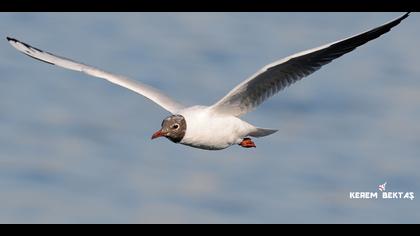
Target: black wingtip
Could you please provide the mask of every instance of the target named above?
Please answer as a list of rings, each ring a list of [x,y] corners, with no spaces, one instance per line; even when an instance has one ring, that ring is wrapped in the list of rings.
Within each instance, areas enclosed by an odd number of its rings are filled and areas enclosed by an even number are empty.
[[[406,12],[404,15],[399,18],[399,21],[401,21],[407,18],[411,13],[412,12]]]
[[[385,25],[384,24],[384,28],[388,28],[388,31],[392,28],[399,24],[410,15],[411,12],[406,12],[405,14],[394,20]]]
[[[10,41],[16,42],[17,40],[13,38],[9,37],[6,37],[7,40]]]
[[[9,41],[7,42],[20,43],[20,41],[14,38],[8,37],[5,38]]]

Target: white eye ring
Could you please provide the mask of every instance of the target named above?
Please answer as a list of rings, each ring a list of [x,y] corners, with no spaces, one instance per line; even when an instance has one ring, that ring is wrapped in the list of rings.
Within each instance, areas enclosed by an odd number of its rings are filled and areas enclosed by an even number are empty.
[[[174,124],[172,127],[172,129],[178,129],[179,127],[179,125],[178,124]]]

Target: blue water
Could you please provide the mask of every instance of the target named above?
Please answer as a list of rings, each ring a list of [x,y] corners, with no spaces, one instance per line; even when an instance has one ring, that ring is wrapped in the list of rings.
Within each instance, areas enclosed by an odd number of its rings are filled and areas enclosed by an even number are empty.
[[[164,139],[150,140],[151,134],[159,128],[162,119],[168,115],[163,109],[131,92],[98,79],[38,62],[20,54],[4,40],[0,46],[0,223],[420,223],[420,203],[420,90],[419,15],[415,13],[389,33],[330,64],[311,76],[283,91],[243,118],[252,124],[281,130],[276,134],[256,140],[257,149],[244,149],[236,145],[223,151],[211,152],[174,144]],[[401,13],[0,13],[1,37],[13,36],[37,47],[118,73],[157,87],[187,105],[199,104],[210,105],[226,94],[230,89],[266,64],[296,52],[314,47],[364,31],[397,17]],[[349,200],[350,191],[377,191],[377,186],[386,181],[388,191],[410,191],[419,195],[413,200]]]

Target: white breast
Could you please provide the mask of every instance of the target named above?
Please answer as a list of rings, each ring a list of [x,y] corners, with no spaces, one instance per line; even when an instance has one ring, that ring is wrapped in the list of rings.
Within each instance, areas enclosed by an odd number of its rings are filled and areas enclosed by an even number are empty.
[[[180,143],[183,144],[199,148],[211,150],[217,150],[226,148],[234,144],[241,143],[242,139],[255,129],[255,127],[246,122],[241,120],[235,116],[223,115],[212,112],[209,107],[203,106],[195,106],[183,110],[178,113],[184,117],[187,125],[186,134]]]

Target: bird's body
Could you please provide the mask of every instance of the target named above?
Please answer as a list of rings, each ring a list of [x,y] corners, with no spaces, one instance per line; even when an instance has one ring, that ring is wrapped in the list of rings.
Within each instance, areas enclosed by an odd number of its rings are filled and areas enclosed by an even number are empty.
[[[175,101],[153,87],[134,81],[122,76],[113,74],[76,61],[49,53],[12,38],[6,37],[10,44],[18,50],[35,59],[54,65],[88,74],[103,79],[131,90],[151,100],[173,114],[162,121],[162,128],[153,135],[152,139],[159,137],[166,137],[172,141],[197,148],[212,150],[220,150],[235,144],[248,148],[256,146],[249,137],[261,137],[269,135],[278,130],[258,128],[238,118],[254,109],[263,102],[275,94],[301,79],[310,75],[335,59],[388,32],[403,20],[408,17],[410,13],[407,13],[389,22],[365,32],[331,43],[295,54],[267,65],[230,91],[227,95],[211,106],[197,106],[187,107]]]
[[[187,127],[184,138],[179,142],[182,144],[198,148],[210,150],[218,150],[223,149],[235,144],[240,144],[245,137],[251,136],[259,130],[259,129],[235,116],[220,114],[212,110],[211,107],[205,106],[194,106],[181,110],[178,114],[182,115],[186,119]],[[274,129],[272,133],[276,132]]]

